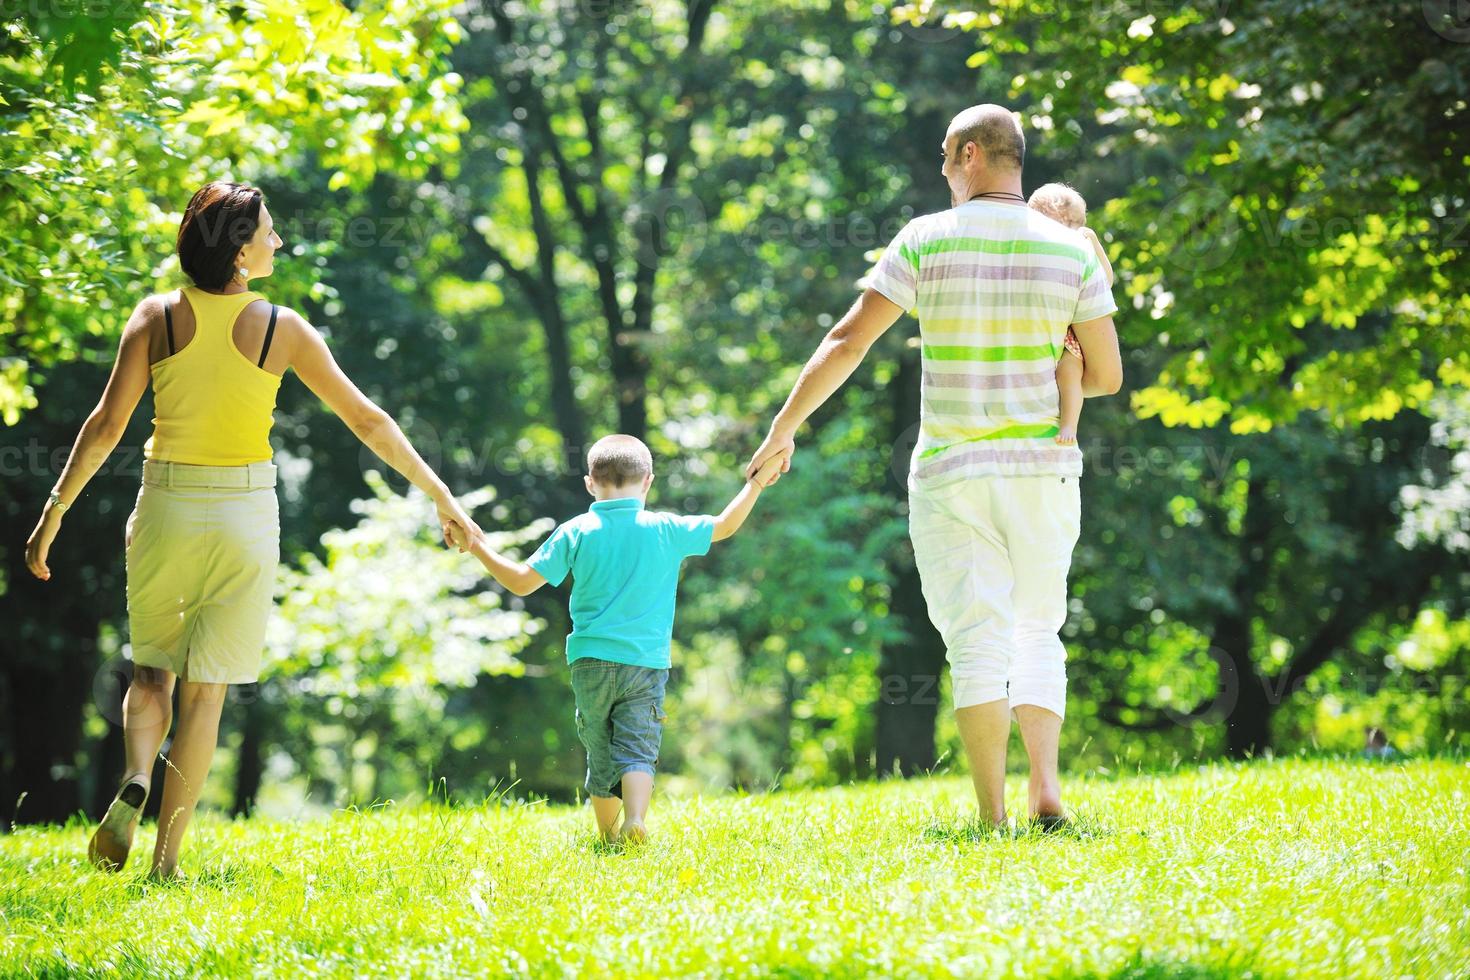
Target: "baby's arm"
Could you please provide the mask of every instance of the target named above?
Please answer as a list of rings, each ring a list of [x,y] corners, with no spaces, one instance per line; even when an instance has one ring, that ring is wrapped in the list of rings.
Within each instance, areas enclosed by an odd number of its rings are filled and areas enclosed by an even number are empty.
[[[483,536],[467,539],[465,531],[456,524],[451,524],[450,533],[453,543],[462,550],[467,550],[477,557],[499,584],[518,596],[530,595],[546,583],[546,579],[539,573],[524,563],[505,558],[488,547]]]
[[[1115,277],[1111,264],[1097,234],[1087,226],[1078,229],[1090,242],[1106,275],[1109,286],[1113,286]]]
[[[783,460],[780,455],[773,457],[752,477],[747,480],[744,487],[727,506],[717,519],[713,530],[712,541],[719,541],[733,536],[741,527],[751,511],[762,489],[780,472]]]

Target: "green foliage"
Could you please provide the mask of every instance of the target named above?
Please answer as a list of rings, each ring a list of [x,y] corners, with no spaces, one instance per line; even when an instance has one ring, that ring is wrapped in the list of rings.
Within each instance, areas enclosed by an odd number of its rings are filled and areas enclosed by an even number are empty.
[[[158,245],[172,240],[183,206],[194,189],[213,178],[263,181],[312,160],[329,169],[334,187],[363,187],[381,168],[418,176],[434,161],[453,157],[464,122],[455,99],[459,79],[445,70],[443,58],[460,30],[445,0],[365,4],[355,11],[333,0],[298,3],[261,0],[226,6],[203,2],[146,6],[126,1],[105,7],[105,16],[45,16],[0,24],[0,216],[10,230],[0,267],[0,416],[8,426],[35,403],[33,374],[118,336],[131,305],[155,288],[177,285],[176,263]],[[275,283],[278,301],[297,302],[316,280],[299,270]],[[312,246],[311,234],[293,244],[299,256]]]
[[[876,493],[852,493],[847,487],[866,457],[834,440],[801,455],[795,468],[761,498],[746,527],[734,539],[715,545],[709,559],[689,562],[682,582],[678,634],[692,639],[678,651],[683,681],[673,696],[670,761],[702,786],[769,786],[780,777],[801,784],[827,784],[871,776],[878,658],[883,645],[905,639],[888,607],[892,573],[888,566],[895,544],[908,530],[891,497]]]
[[[1187,768],[1174,773],[1078,779],[1068,787],[1084,828],[1071,835],[986,836],[967,821],[973,802],[968,780],[937,779],[747,797],[655,799],[650,844],[632,853],[605,852],[593,844],[588,808],[518,804],[496,795],[482,805],[354,808],[315,822],[197,820],[191,831],[187,886],[148,885],[137,860],[118,875],[99,875],[83,861],[87,828],[21,829],[0,839],[0,905],[5,911],[0,970],[10,974],[198,976],[257,974],[461,976],[468,972],[538,976],[707,975],[1195,977],[1453,975],[1464,968],[1463,917],[1470,898],[1463,760],[1285,762]],[[146,855],[155,832],[148,823],[134,846]],[[1025,799],[1024,782],[1011,780],[1011,799]]]
[[[1028,185],[1067,179],[1087,195],[1119,271],[1125,360],[1133,398],[1090,401],[1081,424],[1090,466],[1067,631],[1073,691],[1062,756],[1073,769],[1205,757],[1246,743],[1219,716],[1193,717],[1231,669],[1267,693],[1262,739],[1348,750],[1375,723],[1403,750],[1464,744],[1464,439],[1456,394],[1466,382],[1464,212],[1466,51],[1429,30],[1416,3],[1187,3],[1170,11],[1043,0],[941,4],[526,3],[463,11],[444,3],[189,3],[106,10],[115,21],[12,20],[0,41],[0,414],[16,447],[39,454],[0,486],[7,528],[0,615],[24,625],[0,679],[0,791],[23,761],[27,790],[61,772],[106,789],[118,744],[100,705],[62,680],[91,674],[125,627],[118,542],[151,409],[146,399],[121,450],[70,516],[55,553],[70,592],[20,581],[19,546],[78,427],[96,402],[125,312],[144,293],[179,282],[170,247],[179,211],[197,184],[222,175],[260,182],[288,242],[264,291],[319,325],[348,376],[391,413],[452,488],[489,487],[482,524],[531,530],[582,511],[581,450],[613,427],[645,433],[659,471],[652,505],[688,513],[720,507],[803,360],[854,296],[853,283],[905,219],[947,205],[933,144],[952,113],[968,101],[1011,101],[1033,126]],[[479,572],[427,539],[425,507],[362,483],[379,464],[306,388],[287,378],[274,429],[289,572],[260,706],[227,714],[221,773],[258,751],[273,792],[335,804],[415,791],[431,776],[484,790],[503,777],[562,800],[577,793],[581,765],[564,675],[565,591],[544,590],[523,603],[469,586]],[[700,786],[838,783],[873,775],[880,673],[897,653],[932,651],[903,532],[902,432],[917,419],[911,321],[902,321],[802,437],[795,469],[760,502],[749,529],[685,570],[671,698],[667,776]],[[96,800],[31,796],[28,806],[56,818]],[[57,725],[34,761],[15,748],[34,741],[38,715]],[[959,748],[941,700],[940,750]]]
[[[1097,221],[1136,312],[1119,320],[1125,343],[1161,346],[1169,355],[1150,386],[1134,393],[1135,410],[1171,424],[1210,425],[1228,415],[1234,432],[1251,432],[1314,410],[1340,423],[1355,423],[1426,405],[1434,389],[1470,385],[1470,355],[1461,341],[1470,322],[1470,299],[1459,285],[1470,278],[1470,230],[1467,225],[1470,130],[1464,115],[1470,91],[1470,49],[1430,22],[1436,8],[1413,0],[1366,4],[1271,0],[1240,10],[1207,0],[1152,12],[1135,4],[1076,4],[1062,0],[993,0],[962,25],[977,32],[980,48],[971,63],[999,68],[1032,127],[1047,134],[1038,150],[1081,143],[1083,153],[1125,168],[1132,184]]]
[[[323,535],[324,558],[308,553],[280,575],[262,682],[264,695],[284,717],[281,760],[288,763],[282,777],[294,771],[337,788],[332,797],[357,798],[365,789],[355,772],[362,767],[369,799],[373,788],[416,786],[439,763],[443,733],[453,727],[446,710],[453,692],[495,674],[521,674],[524,665],[517,659],[545,625],[515,602],[511,609],[474,558],[445,548],[432,517],[433,506],[419,491],[403,497],[392,492],[376,472],[365,475],[376,496],[352,503],[359,524]],[[492,548],[514,548],[544,535],[548,521],[521,530],[486,533]],[[493,490],[464,494],[466,507],[492,502]]]
[[[278,582],[277,615],[273,617],[265,677],[295,682],[309,693],[329,698],[328,712],[339,714],[349,699],[377,696],[394,688],[472,685],[481,673],[514,672],[518,666],[515,656],[544,625],[523,610],[503,608],[501,591],[478,587],[488,580],[477,560],[444,547],[432,517],[432,504],[417,490],[406,496],[395,495],[375,472],[365,474],[376,497],[354,502],[351,509],[361,517],[357,526],[323,534],[325,559],[306,552],[297,568],[284,568]],[[544,521],[520,531],[487,533],[487,542],[496,549],[512,548],[545,535],[550,523]],[[493,499],[493,490],[462,495],[466,506],[485,505]]]

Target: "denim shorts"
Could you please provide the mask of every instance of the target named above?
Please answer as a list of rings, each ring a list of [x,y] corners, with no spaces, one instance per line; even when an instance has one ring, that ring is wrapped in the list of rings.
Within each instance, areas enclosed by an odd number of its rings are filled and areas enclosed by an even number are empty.
[[[587,754],[588,768],[585,787],[589,795],[602,798],[621,797],[621,778],[627,772],[655,773],[665,716],[663,705],[668,670],[623,664],[592,658],[581,658],[571,663],[571,681],[576,707],[576,728]]]

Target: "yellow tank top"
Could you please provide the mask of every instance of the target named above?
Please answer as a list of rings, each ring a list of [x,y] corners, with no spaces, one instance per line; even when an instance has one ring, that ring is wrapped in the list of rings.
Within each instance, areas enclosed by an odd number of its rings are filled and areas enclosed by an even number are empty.
[[[264,298],[254,291],[221,295],[186,286],[183,291],[195,314],[195,335],[185,347],[151,365],[155,407],[154,433],[144,446],[144,458],[199,465],[230,466],[271,460],[272,454],[269,438],[280,378],[258,366],[235,346],[232,335],[234,323],[247,304]]]

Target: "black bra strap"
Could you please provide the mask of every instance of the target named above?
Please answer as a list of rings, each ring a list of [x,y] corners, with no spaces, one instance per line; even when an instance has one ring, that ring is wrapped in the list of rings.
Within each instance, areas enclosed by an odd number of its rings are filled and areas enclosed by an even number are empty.
[[[164,310],[166,326],[168,347],[170,356],[175,353],[175,345],[170,305],[166,299]]]
[[[272,304],[269,322],[262,349],[258,363],[258,367],[262,368],[272,340],[278,313],[278,307]]]

